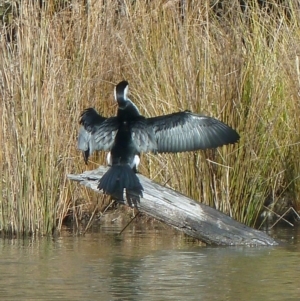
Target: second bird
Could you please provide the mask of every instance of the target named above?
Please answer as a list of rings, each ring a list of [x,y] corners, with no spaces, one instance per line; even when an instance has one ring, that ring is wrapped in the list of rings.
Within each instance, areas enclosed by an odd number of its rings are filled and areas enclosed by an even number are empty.
[[[222,122],[214,118],[185,111],[171,114],[148,118],[141,115],[137,107],[128,97],[128,81],[121,81],[115,88],[114,93],[115,99],[118,104],[117,116],[106,118],[98,114],[94,108],[89,108],[83,111],[80,118],[81,127],[79,131],[78,144],[78,148],[83,151],[84,159],[86,164],[90,155],[96,150],[102,150],[110,152],[107,157],[108,164],[112,167],[102,176],[97,187],[106,194],[110,195],[118,201],[123,201],[124,188],[128,197],[136,200],[141,197],[143,188],[136,174],[137,168],[140,160],[139,156],[141,152],[166,153],[172,153],[216,148],[228,144],[233,144],[239,140],[239,135],[235,130]]]

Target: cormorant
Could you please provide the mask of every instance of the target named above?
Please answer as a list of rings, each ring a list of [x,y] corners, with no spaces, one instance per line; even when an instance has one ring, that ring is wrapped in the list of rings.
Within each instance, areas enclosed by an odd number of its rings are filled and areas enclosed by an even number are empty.
[[[128,91],[128,81],[121,81],[115,88],[114,93],[115,99],[118,104],[117,116],[106,118],[98,114],[94,108],[89,108],[83,111],[80,117],[80,124],[82,125],[79,131],[78,144],[78,148],[83,151],[84,160],[86,164],[90,155],[96,150],[110,151],[107,157],[108,164],[110,168],[99,181],[98,188],[107,194],[111,195],[115,198],[123,201],[124,188],[128,194],[139,198],[142,194],[143,188],[135,174],[139,163],[139,154],[142,152],[148,152],[171,153],[216,148],[228,144],[233,144],[239,140],[239,135],[235,130],[217,119],[210,117],[185,111],[155,117],[147,118],[141,115],[135,104],[127,97]]]

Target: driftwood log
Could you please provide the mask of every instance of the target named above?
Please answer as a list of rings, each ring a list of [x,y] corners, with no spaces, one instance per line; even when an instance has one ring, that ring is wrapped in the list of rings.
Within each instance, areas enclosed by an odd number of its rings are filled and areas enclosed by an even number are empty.
[[[143,196],[137,206],[138,210],[163,222],[183,232],[192,237],[211,245],[229,245],[234,246],[238,245],[257,246],[273,246],[279,244],[264,232],[249,227],[236,221],[230,217],[217,210],[203,204],[197,202],[183,195],[178,192],[160,185],[139,174],[137,174],[144,189]],[[81,174],[72,174],[68,175],[68,179],[80,182],[83,185],[101,193],[97,188],[99,180],[108,169],[100,165],[98,169],[85,172]]]

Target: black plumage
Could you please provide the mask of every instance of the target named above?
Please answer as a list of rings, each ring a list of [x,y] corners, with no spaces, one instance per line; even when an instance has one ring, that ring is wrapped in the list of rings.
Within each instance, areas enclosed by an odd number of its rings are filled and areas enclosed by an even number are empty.
[[[99,183],[99,189],[110,195],[116,194],[120,197],[123,193],[124,189],[129,190],[133,190],[135,194],[142,196],[142,187],[133,171],[138,165],[137,158],[141,152],[148,152],[171,153],[216,148],[228,144],[233,144],[239,140],[239,136],[236,131],[224,123],[214,118],[199,114],[195,114],[188,111],[174,113],[150,118],[146,118],[140,114],[138,109],[132,101],[127,97],[128,89],[128,82],[122,81],[115,87],[115,98],[118,103],[118,109],[117,116],[106,118],[100,115],[92,108],[85,109],[80,117],[80,123],[82,126],[79,131],[78,144],[78,148],[83,151],[85,162],[87,163],[89,157],[94,151],[99,150],[110,151],[110,162],[111,168],[102,178]]]
[[[112,196],[118,200],[123,200],[124,187],[126,191],[134,195],[136,199],[142,196],[142,192],[143,188],[138,178],[131,168],[127,163],[123,165],[112,165],[110,169],[106,173],[99,182],[98,187],[99,190],[103,190],[107,194]]]

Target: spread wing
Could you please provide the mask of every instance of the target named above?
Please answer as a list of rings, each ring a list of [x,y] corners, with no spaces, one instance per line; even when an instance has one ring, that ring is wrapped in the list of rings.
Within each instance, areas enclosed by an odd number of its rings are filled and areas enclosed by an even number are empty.
[[[185,111],[147,119],[148,125],[154,130],[157,143],[157,152],[178,152],[191,151],[201,149],[210,149],[219,147],[223,145],[235,143],[239,140],[239,134],[232,128],[220,121],[214,118]]]
[[[84,160],[86,164],[90,155],[97,150],[101,150],[108,151],[112,148],[114,141],[118,128],[118,122],[116,117],[106,118],[98,114],[96,110],[92,108],[88,108],[81,114],[79,123],[82,125],[79,130],[78,141],[78,149],[83,151]]]

